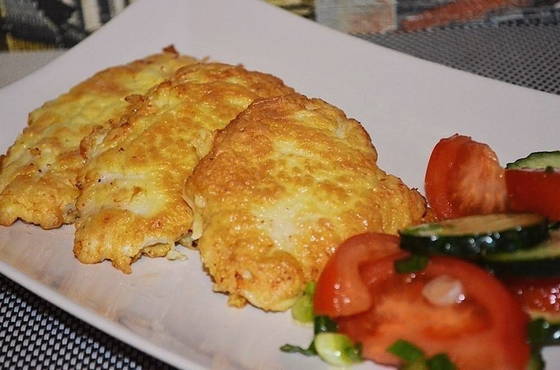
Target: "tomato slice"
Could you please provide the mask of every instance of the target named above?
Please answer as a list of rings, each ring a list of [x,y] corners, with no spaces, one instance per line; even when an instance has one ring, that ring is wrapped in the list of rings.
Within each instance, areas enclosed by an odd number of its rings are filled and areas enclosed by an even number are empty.
[[[523,307],[535,313],[541,313],[545,316],[549,316],[560,317],[560,277],[554,277],[550,278],[519,278],[506,280],[505,283],[518,299]]]
[[[525,369],[529,359],[529,347],[526,341],[526,328],[528,317],[508,289],[489,273],[472,264],[450,257],[432,257],[425,270],[412,274],[397,274],[394,269],[395,261],[409,254],[399,251],[390,255],[369,257],[370,249],[379,250],[380,246],[371,245],[351,252],[346,248],[340,253],[336,252],[326,266],[346,266],[353,271],[358,270],[358,277],[353,273],[349,275],[354,284],[346,284],[343,269],[325,269],[318,282],[315,298],[315,309],[318,314],[335,313],[339,329],[355,341],[363,344],[363,357],[388,365],[399,365],[401,361],[386,349],[398,339],[404,339],[422,348],[428,356],[443,352],[447,354],[460,369],[498,369],[502,370]],[[455,303],[437,304],[426,297],[425,287],[439,277],[459,283],[462,287]],[[352,301],[356,296],[359,304],[354,306]],[[325,304],[329,300],[338,300],[338,303]],[[349,314],[345,314],[347,307],[352,307]],[[370,242],[376,242],[377,238],[372,238]]]
[[[508,200],[511,210],[523,212],[529,211],[539,213],[553,220],[560,220],[560,171],[536,170],[512,170],[505,170],[505,177],[507,185]]]
[[[469,137],[457,134],[447,138],[440,140],[433,150],[428,165],[425,178],[425,184],[426,196],[429,204],[438,218],[445,219],[480,214],[500,213],[506,210],[507,193],[504,172],[498,161],[496,154],[488,145],[474,141]]]
[[[365,285],[360,276],[359,269],[362,264],[394,253],[399,251],[399,238],[393,235],[374,233],[363,233],[349,238],[339,246],[324,268],[316,287],[314,302],[314,313],[336,317],[343,315],[349,315],[366,310],[371,304],[371,297]]]

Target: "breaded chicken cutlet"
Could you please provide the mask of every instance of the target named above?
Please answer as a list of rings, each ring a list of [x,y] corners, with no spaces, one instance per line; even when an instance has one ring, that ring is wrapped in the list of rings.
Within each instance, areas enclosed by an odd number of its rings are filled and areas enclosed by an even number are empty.
[[[289,94],[294,91],[272,75],[248,71],[240,66],[212,63],[188,66],[179,70],[172,78],[151,89],[145,96],[136,98],[118,124],[101,139],[85,140],[91,147],[85,148],[91,157],[81,176],[81,194],[77,202],[80,217],[76,223],[74,253],[81,262],[92,263],[108,260],[117,268],[126,273],[131,273],[131,264],[143,254],[153,257],[165,256],[176,242],[188,234],[192,221],[192,213],[182,196],[185,181],[198,163],[211,149],[216,130],[223,128],[255,99]]]
[[[409,189],[401,180],[380,170],[376,165],[377,155],[368,135],[358,122],[347,118],[342,111],[320,100],[295,94],[255,102],[217,135],[212,151],[199,164],[186,184],[185,195],[194,212],[193,238],[197,238],[202,261],[213,279],[215,291],[228,293],[230,306],[243,306],[246,301],[265,310],[284,310],[290,307],[307,282],[316,280],[328,258],[342,241],[355,234],[367,231],[395,234],[402,227],[421,220],[426,209],[424,200],[417,191]]]
[[[107,69],[98,73],[71,89],[71,90],[30,113],[27,127],[0,161],[0,225],[10,225],[19,218],[30,223],[37,224],[46,229],[55,228],[74,221],[77,215],[75,201],[79,193],[76,183],[77,174],[84,164],[84,159],[80,152],[80,141],[94,129],[107,127],[124,112],[128,104],[126,97],[135,94],[143,94],[151,87],[170,77],[178,68],[196,62],[194,58],[179,55],[171,46],[162,52],[128,64]]]

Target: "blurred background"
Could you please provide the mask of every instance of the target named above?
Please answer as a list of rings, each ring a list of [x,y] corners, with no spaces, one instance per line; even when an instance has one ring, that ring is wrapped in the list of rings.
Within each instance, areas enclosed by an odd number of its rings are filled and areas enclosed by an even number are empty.
[[[0,49],[13,51],[62,48],[68,48],[78,43],[128,6],[133,0],[0,0]]]
[[[327,26],[352,34],[371,34],[421,30],[446,26],[487,23],[520,22],[557,23],[560,19],[560,0],[262,0],[304,17],[315,20]],[[135,0],[0,0],[0,51],[14,51],[48,49],[63,49],[71,47],[81,41],[131,4]]]
[[[259,0],[330,27],[385,47],[436,63],[494,79],[551,93],[560,94],[560,69],[556,68],[560,60],[560,0]],[[0,0],[0,88],[31,73],[59,56],[108,22],[137,0]],[[159,0],[151,0],[156,7]]]

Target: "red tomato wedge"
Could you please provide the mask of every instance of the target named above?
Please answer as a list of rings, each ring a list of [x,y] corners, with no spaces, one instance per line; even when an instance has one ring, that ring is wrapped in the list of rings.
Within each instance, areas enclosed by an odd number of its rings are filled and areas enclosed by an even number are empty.
[[[369,258],[370,249],[379,250],[381,246],[371,245],[369,249],[364,247],[359,251],[352,252],[339,248],[327,266],[347,266],[353,271],[358,270],[359,279],[352,273],[350,279],[355,283],[347,284],[344,273],[334,268],[325,269],[318,282],[315,298],[315,312],[335,317],[341,332],[347,334],[353,341],[362,343],[364,357],[379,363],[390,365],[402,364],[399,359],[387,351],[388,347],[399,339],[407,340],[424,350],[428,356],[445,352],[459,368],[465,370],[493,369],[508,370],[525,370],[528,363],[530,350],[526,340],[527,315],[522,311],[521,306],[505,286],[487,272],[472,264],[450,257],[432,257],[425,270],[412,274],[397,274],[394,269],[395,261],[409,255],[401,251],[382,257]],[[433,289],[435,280],[440,278],[460,284],[460,290],[456,300],[443,304],[427,298],[427,284]],[[354,296],[358,301],[359,305],[353,306]],[[338,300],[330,305],[324,301]],[[378,238],[371,238],[372,243]],[[356,312],[360,306],[361,312]]]
[[[474,141],[469,137],[457,134],[447,138],[440,140],[433,150],[428,165],[425,178],[425,184],[426,196],[429,204],[438,218],[445,219],[480,214],[500,213],[505,211],[507,195],[504,170],[499,164],[496,154],[488,145]]]
[[[314,310],[317,314],[335,317],[357,313],[367,310],[371,303],[371,297],[360,275],[359,269],[362,264],[394,253],[399,251],[399,238],[393,235],[373,233],[363,233],[350,238],[341,244],[327,263],[317,283],[314,304]]]
[[[553,220],[560,220],[560,171],[534,170],[525,169],[517,170],[511,169],[505,172],[509,205],[512,211],[527,212],[527,211],[539,213]]]
[[[553,277],[551,278],[525,278],[509,279],[504,282],[518,299],[523,307],[535,313],[541,313],[546,316],[546,314],[556,316],[560,315],[560,277]]]

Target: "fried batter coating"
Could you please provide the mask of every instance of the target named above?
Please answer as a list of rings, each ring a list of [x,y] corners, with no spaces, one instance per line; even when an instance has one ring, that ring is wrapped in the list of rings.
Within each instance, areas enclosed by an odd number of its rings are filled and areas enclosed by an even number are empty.
[[[282,95],[293,92],[278,79],[267,74],[246,71],[243,67],[213,63],[188,66],[179,70],[171,79],[150,90],[144,97],[138,97],[122,118],[118,126],[112,129],[99,144],[96,140],[85,140],[92,147],[84,148],[93,156],[84,168],[81,185],[82,191],[77,203],[80,217],[76,223],[74,253],[81,262],[90,264],[110,259],[115,267],[126,273],[131,273],[131,264],[143,254],[153,257],[165,256],[177,241],[184,237],[191,227],[192,217],[191,211],[182,197],[184,182],[202,157],[210,151],[215,131],[224,127],[253,101],[258,98]]]
[[[295,94],[255,102],[217,135],[212,151],[200,163],[186,184],[185,195],[194,211],[193,238],[199,238],[198,246],[204,264],[214,281],[215,290],[228,293],[230,305],[241,306],[247,301],[263,310],[284,310],[290,307],[307,282],[316,280],[328,258],[342,241],[355,234],[367,231],[395,234],[402,227],[420,220],[425,212],[425,202],[418,192],[410,189],[399,179],[380,170],[376,165],[377,155],[368,135],[358,122],[347,118],[342,111],[320,100]]]
[[[84,159],[80,152],[80,141],[95,128],[107,126],[121,115],[129,104],[124,98],[132,94],[143,94],[151,87],[170,77],[179,67],[197,62],[194,58],[179,55],[171,46],[162,52],[128,64],[107,69],[98,73],[71,89],[71,90],[30,113],[28,125],[0,162],[0,224],[8,226],[19,218],[27,222],[37,224],[46,229],[56,228],[65,223],[73,223],[77,215],[75,201],[79,193],[76,183],[78,172],[84,165]]]

